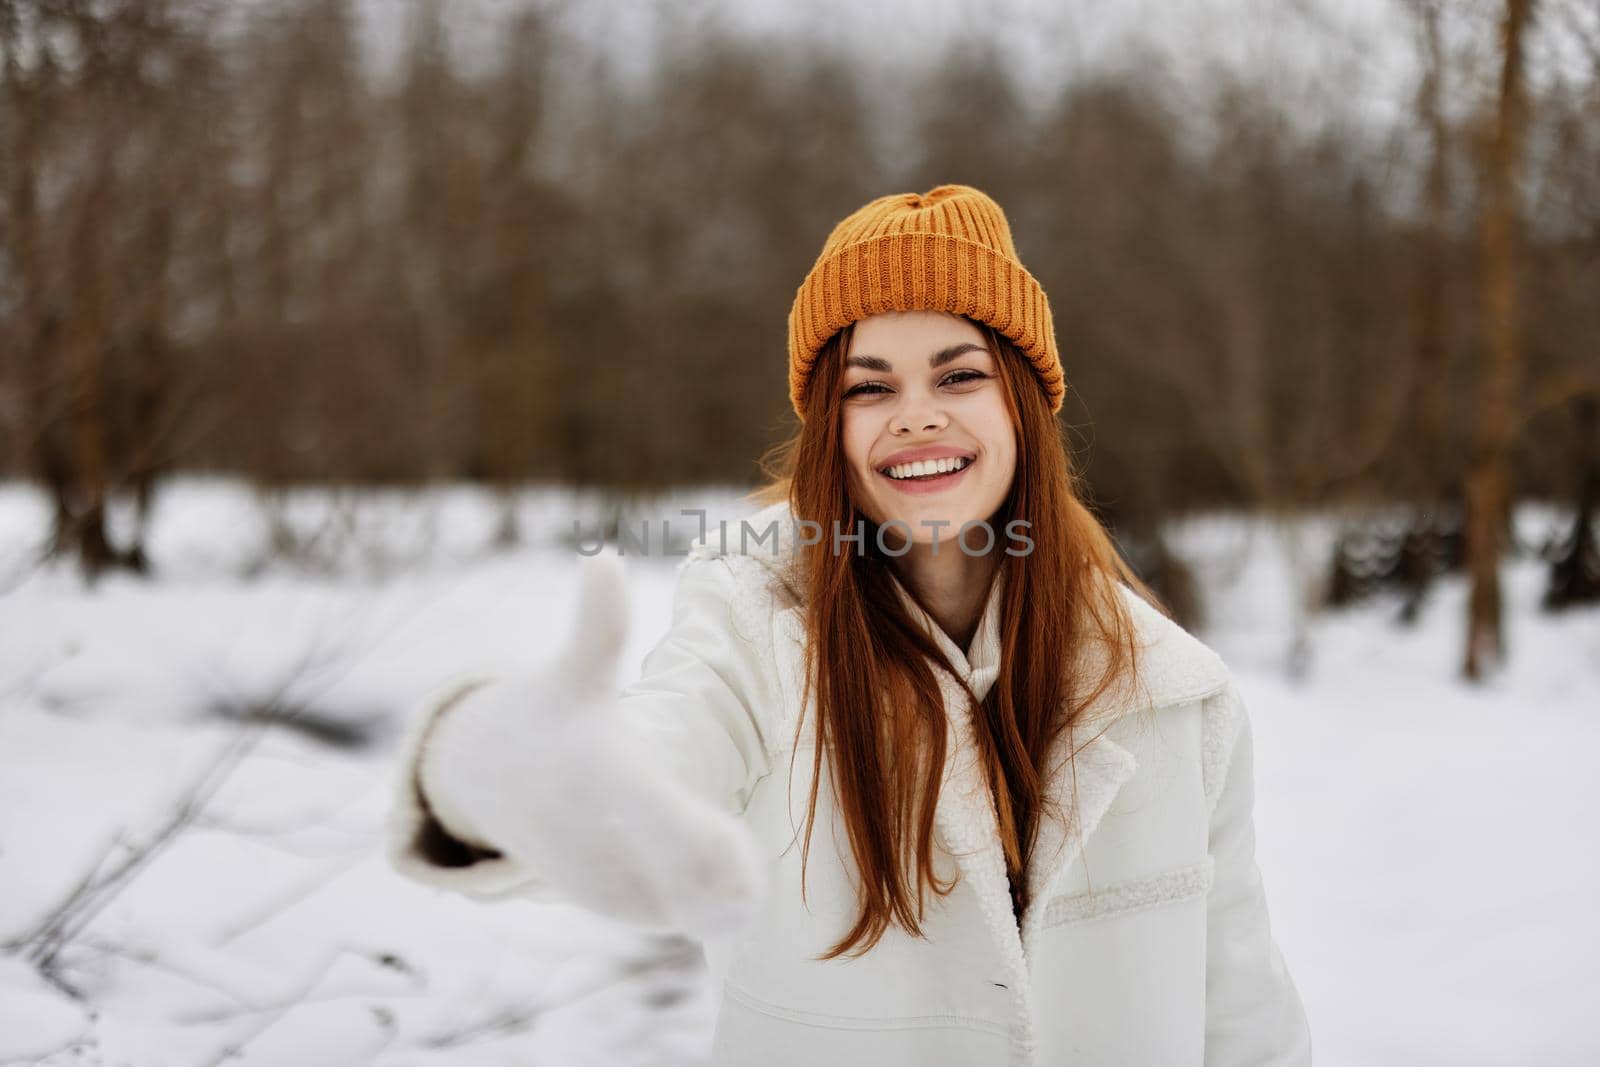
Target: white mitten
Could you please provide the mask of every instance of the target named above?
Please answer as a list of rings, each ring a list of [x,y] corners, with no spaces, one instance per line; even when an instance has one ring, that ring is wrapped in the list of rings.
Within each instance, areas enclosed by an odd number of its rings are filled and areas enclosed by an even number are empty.
[[[743,928],[767,890],[767,866],[756,839],[733,812],[720,808],[673,775],[628,726],[618,710],[615,677],[626,634],[627,608],[621,562],[602,554],[582,560],[576,626],[566,647],[539,670],[485,682],[448,710],[433,729],[422,758],[421,778],[433,806],[446,826],[470,828],[469,838],[500,850],[584,907],[639,925],[710,937]]]

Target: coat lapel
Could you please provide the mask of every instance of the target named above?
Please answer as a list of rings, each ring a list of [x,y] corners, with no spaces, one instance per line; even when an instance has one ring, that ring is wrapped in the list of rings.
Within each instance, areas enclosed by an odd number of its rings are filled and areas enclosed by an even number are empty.
[[[958,683],[942,671],[938,673],[950,732],[944,776],[935,821],[944,842],[973,888],[991,936],[1015,979],[1023,980],[1028,971],[1027,949],[1035,943],[1047,902],[1081,855],[1120,791],[1139,766],[1133,753],[1105,733],[1106,725],[1135,711],[1178,705],[1219,691],[1228,679],[1226,665],[1212,650],[1119,583],[1141,647],[1138,685],[1113,685],[1086,709],[1076,736],[1079,751],[1072,753],[1074,734],[1064,733],[1051,748],[1047,786],[1050,810],[1065,813],[1065,823],[1052,816],[1041,821],[1029,865],[1030,904],[1017,925],[992,796],[979,760],[973,707]],[[963,653],[897,582],[902,599],[981,699],[999,672],[999,618],[1002,581],[996,578],[971,649]],[[1080,677],[1097,678],[1107,662],[1104,650],[1092,645],[1079,654]]]
[[[1077,734],[1079,749],[1072,755],[1073,736],[1064,733],[1051,749],[1047,787],[1053,810],[1066,814],[1065,826],[1053,816],[1042,819],[1027,873],[1032,893],[1020,927],[1015,919],[992,795],[979,762],[972,707],[960,685],[943,671],[937,672],[949,730],[944,773],[935,814],[936,831],[971,887],[1000,957],[1020,991],[1028,986],[1027,947],[1035,944],[1047,901],[1080,858],[1101,821],[1139,765],[1134,754],[1102,731],[1106,724],[1139,710],[1183,704],[1219,691],[1227,683],[1228,669],[1216,653],[1119,582],[1117,588],[1129,610],[1141,649],[1138,685],[1113,685],[1087,709]],[[896,580],[896,587],[913,619],[918,619],[981,700],[1000,670],[999,618],[1002,580],[996,577],[971,648],[963,652]],[[793,577],[785,565],[766,561],[774,575],[789,580],[790,606],[782,613],[793,641],[803,641],[803,624]],[[1097,678],[1105,664],[1105,651],[1095,646],[1079,652],[1080,677]]]
[[[973,706],[958,681],[942,670],[937,676],[944,702],[947,727],[946,759],[935,815],[936,832],[972,890],[993,942],[1006,968],[1008,983],[1020,983],[1026,971],[1023,946],[1013,911],[1010,889],[991,791],[979,759]],[[923,609],[896,578],[894,585],[908,613],[918,622],[980,699],[986,695],[998,674],[1000,663],[999,617],[1003,582],[998,576],[990,590],[971,647],[963,652]]]

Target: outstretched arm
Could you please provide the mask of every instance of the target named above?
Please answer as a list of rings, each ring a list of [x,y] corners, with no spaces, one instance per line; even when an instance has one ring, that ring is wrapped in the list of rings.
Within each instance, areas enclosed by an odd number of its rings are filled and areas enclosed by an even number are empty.
[[[753,784],[769,770],[764,724],[775,709],[770,657],[732,626],[729,603],[739,590],[727,559],[690,559],[680,566],[670,629],[645,658],[641,677],[619,692],[612,682],[625,631],[627,611],[619,562],[598,557],[583,562],[579,618],[570,643],[555,660],[536,671],[470,682],[430,709],[410,731],[390,836],[390,858],[402,874],[489,899],[550,887],[597,911],[644,925],[712,935],[738,924],[765,885],[765,862],[738,816]]]

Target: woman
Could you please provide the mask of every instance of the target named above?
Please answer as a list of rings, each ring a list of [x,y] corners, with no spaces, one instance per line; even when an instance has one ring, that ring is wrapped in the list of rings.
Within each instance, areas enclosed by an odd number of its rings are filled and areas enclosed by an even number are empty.
[[[713,1063],[910,1065],[1309,1064],[1311,1042],[1302,1004],[1273,939],[1254,851],[1252,743],[1245,707],[1221,659],[1159,611],[1082,501],[1054,418],[1066,390],[1044,291],[1020,263],[1001,207],[974,187],[948,185],[876,199],[837,224],[797,294],[789,323],[790,398],[802,425],[756,515],[703,536],[680,567],[672,624],[627,689],[611,689],[626,611],[615,563],[587,562],[574,640],[548,667],[524,677],[473,680],[420,719],[407,742],[390,855],[407,875],[484,898],[554,888],[601,912],[703,938],[718,1001]]]

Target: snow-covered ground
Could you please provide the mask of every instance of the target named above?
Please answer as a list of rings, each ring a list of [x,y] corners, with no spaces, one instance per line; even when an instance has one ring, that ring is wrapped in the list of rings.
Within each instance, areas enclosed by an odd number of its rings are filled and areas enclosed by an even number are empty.
[[[591,531],[595,499],[547,492],[517,498],[526,547],[491,551],[499,505],[477,492],[292,494],[275,513],[306,545],[299,565],[274,560],[265,511],[235,482],[178,482],[160,495],[148,542],[158,579],[114,575],[87,589],[69,565],[32,566],[49,512],[29,488],[0,485],[0,1062],[191,1067],[215,1064],[690,1064],[702,1061],[712,1013],[694,944],[643,935],[548,897],[484,904],[410,883],[389,870],[378,843],[394,780],[393,746],[402,723],[452,679],[477,668],[525,662],[566,627],[576,585],[572,550],[557,540],[577,513]],[[1258,851],[1276,936],[1305,1000],[1322,1066],[1600,1063],[1592,1006],[1600,1001],[1600,867],[1591,820],[1600,785],[1600,611],[1545,616],[1535,609],[1544,570],[1533,560],[1506,565],[1511,667],[1481,688],[1458,681],[1465,587],[1445,581],[1415,629],[1395,626],[1390,603],[1310,620],[1307,669],[1294,679],[1284,670],[1292,624],[1288,539],[1259,523],[1221,515],[1182,523],[1175,542],[1198,569],[1210,610],[1202,635],[1236,668],[1251,704],[1257,742]],[[675,556],[629,561],[635,616],[628,661],[636,664],[668,622]],[[673,517],[681,505],[741,515],[736,493],[705,491],[647,504],[644,514]],[[1326,520],[1298,526],[1304,558],[1325,559]],[[1541,538],[1554,519],[1532,510],[1518,515],[1526,537]],[[30,958],[51,949],[48,979]]]

